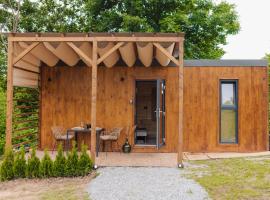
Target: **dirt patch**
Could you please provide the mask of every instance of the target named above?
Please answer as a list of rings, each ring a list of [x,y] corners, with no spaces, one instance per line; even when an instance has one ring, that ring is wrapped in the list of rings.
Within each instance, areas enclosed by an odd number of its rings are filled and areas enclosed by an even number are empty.
[[[85,190],[86,185],[89,181],[97,175],[93,173],[90,175],[85,177],[67,178],[61,178],[39,179],[19,179],[11,181],[4,182],[0,182],[0,200],[15,200],[19,199],[28,200],[47,200],[56,199],[60,200],[63,199],[74,200],[72,199],[84,200],[89,199],[86,191]]]

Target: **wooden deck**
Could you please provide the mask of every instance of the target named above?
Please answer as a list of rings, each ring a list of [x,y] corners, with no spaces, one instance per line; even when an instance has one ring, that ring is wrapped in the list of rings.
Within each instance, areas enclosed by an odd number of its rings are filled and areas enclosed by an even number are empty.
[[[177,153],[130,153],[128,154],[116,152],[100,152],[98,157],[96,157],[96,164],[100,167],[120,167],[124,166],[129,167],[177,167]],[[185,161],[201,160],[220,159],[232,158],[251,157],[266,156],[270,156],[270,151],[263,151],[265,152],[247,153],[233,153],[229,152],[221,153],[193,153],[185,152],[183,156]],[[37,151],[37,157],[42,158],[44,154],[44,151]],[[55,159],[57,152],[48,152],[52,159]],[[90,151],[89,154],[90,156]]]

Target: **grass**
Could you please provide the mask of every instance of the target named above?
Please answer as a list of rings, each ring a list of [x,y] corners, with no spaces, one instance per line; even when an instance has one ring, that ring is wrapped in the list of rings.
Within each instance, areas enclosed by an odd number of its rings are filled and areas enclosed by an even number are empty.
[[[61,200],[90,200],[89,196],[86,190],[87,185],[93,178],[97,176],[95,172],[91,172],[93,173],[85,177],[63,178],[36,179],[19,179],[10,181],[2,182],[0,184],[0,200],[15,200],[19,199],[30,200],[36,199],[37,200],[56,200],[54,199]]]
[[[189,162],[192,164],[189,171],[188,177],[193,179],[206,189],[209,194],[211,198],[220,200],[235,199],[270,199],[270,157],[258,157],[254,158],[249,158],[247,159],[243,158],[225,159],[213,160],[199,161],[195,161]]]
[[[67,185],[63,187],[65,188],[59,189],[57,188],[49,190],[40,195],[40,199],[43,200],[56,200],[54,199],[61,200],[89,200],[88,194],[81,189],[73,185]]]

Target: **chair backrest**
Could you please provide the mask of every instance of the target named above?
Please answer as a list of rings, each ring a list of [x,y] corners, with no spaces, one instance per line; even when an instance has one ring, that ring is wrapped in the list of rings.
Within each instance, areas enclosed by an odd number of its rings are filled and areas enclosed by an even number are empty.
[[[61,126],[54,126],[51,128],[52,132],[52,133],[55,139],[57,139],[61,138],[61,137],[64,133],[64,128]]]
[[[119,137],[121,132],[123,129],[122,127],[116,127],[118,128],[113,128],[110,134],[110,135],[115,136],[117,136],[117,139]]]

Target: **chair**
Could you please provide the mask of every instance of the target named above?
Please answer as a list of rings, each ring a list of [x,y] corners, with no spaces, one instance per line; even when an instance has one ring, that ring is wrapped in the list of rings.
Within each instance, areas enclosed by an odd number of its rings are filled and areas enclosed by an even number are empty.
[[[118,147],[119,147],[118,140],[119,137],[121,132],[124,129],[122,127],[118,128],[114,128],[110,131],[103,131],[100,136],[100,142],[104,141],[103,142],[105,147],[105,142],[108,141],[110,141],[111,143],[111,150],[112,148],[112,142],[115,142],[116,142]]]
[[[66,146],[67,144],[68,141],[68,147],[66,148],[69,148],[70,140],[73,139],[74,135],[75,134],[68,134],[68,138],[66,132],[66,131],[62,126],[55,126],[51,128],[53,136],[54,136],[55,142],[54,144],[52,154],[54,151],[56,146],[59,142],[63,141]]]

